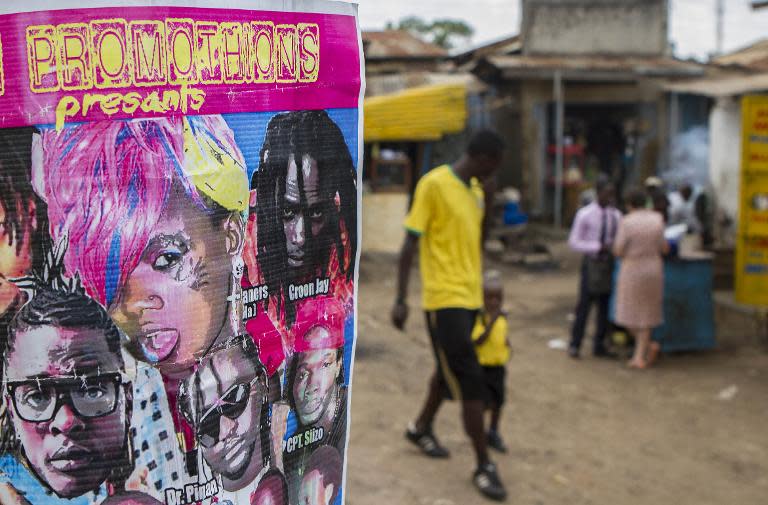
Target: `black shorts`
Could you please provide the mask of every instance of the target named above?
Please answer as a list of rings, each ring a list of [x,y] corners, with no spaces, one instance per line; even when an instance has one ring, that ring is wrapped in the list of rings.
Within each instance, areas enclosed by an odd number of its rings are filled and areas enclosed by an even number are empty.
[[[485,377],[485,382],[488,394],[488,402],[493,405],[500,407],[504,404],[505,398],[505,366],[482,366]]]
[[[478,362],[471,336],[477,312],[472,310],[456,308],[449,308],[426,312],[427,324],[437,364],[437,378],[443,397],[456,400],[474,400],[487,401],[487,390],[483,369]]]

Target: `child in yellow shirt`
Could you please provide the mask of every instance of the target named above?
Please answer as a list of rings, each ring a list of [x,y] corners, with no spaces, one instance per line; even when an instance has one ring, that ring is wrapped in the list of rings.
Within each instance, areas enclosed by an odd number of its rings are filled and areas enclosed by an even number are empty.
[[[472,335],[478,360],[484,371],[488,392],[488,402],[487,407],[491,414],[490,427],[488,434],[488,446],[501,452],[507,452],[506,447],[498,431],[498,426],[505,395],[505,366],[510,357],[511,352],[509,342],[507,337],[508,325],[506,314],[502,312],[503,296],[503,286],[500,274],[491,270],[484,275],[484,309],[478,313],[473,330]]]

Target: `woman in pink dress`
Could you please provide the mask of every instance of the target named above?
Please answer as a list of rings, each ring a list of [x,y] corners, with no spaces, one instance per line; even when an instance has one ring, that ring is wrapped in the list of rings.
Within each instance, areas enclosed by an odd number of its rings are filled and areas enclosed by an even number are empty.
[[[663,255],[667,253],[668,247],[664,237],[664,222],[661,213],[645,208],[646,198],[642,191],[634,190],[628,196],[627,201],[629,212],[620,223],[614,246],[614,255],[622,260],[617,285],[615,322],[629,329],[636,339],[635,353],[627,366],[642,369],[648,367],[651,331],[663,323],[662,305],[663,301]]]

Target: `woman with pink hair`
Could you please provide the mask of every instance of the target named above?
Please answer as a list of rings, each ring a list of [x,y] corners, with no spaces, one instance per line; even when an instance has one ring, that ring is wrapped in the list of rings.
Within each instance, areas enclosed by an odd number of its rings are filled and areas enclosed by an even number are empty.
[[[215,344],[241,333],[240,309],[234,301],[239,298],[245,213],[248,206],[248,184],[243,157],[235,142],[234,134],[220,115],[205,116],[93,122],[68,126],[61,131],[47,130],[42,133],[42,161],[37,180],[48,204],[51,233],[55,241],[66,237],[69,243],[64,262],[69,273],[79,275],[89,294],[103,304],[131,341],[131,348],[138,358],[157,366],[166,378],[182,379],[190,374],[195,362]]]
[[[133,400],[141,404],[153,404],[156,415],[168,408],[189,475],[196,474],[194,429],[180,416],[178,395],[181,381],[193,372],[197,361],[215,346],[243,333],[239,302],[245,217],[248,207],[248,184],[243,156],[236,144],[233,132],[220,115],[115,121],[102,121],[70,125],[60,131],[44,130],[33,154],[33,182],[48,204],[50,231],[55,242],[68,241],[64,264],[69,274],[79,276],[88,294],[102,304],[129,339],[128,349],[136,357],[157,367],[162,378],[150,367],[138,367]],[[135,427],[151,449],[163,451],[168,439],[164,422],[143,422]]]

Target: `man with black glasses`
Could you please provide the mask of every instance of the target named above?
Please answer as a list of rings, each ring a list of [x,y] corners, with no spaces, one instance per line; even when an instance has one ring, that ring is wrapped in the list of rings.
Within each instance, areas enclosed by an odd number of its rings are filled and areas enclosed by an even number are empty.
[[[131,383],[125,378],[118,330],[103,308],[74,284],[57,284],[35,287],[34,294],[12,321],[4,352],[4,392],[10,423],[4,431],[6,454],[2,456],[3,483],[32,503],[50,503],[52,493],[66,499],[106,497],[107,492],[120,493],[133,469],[129,428],[132,405]]]

